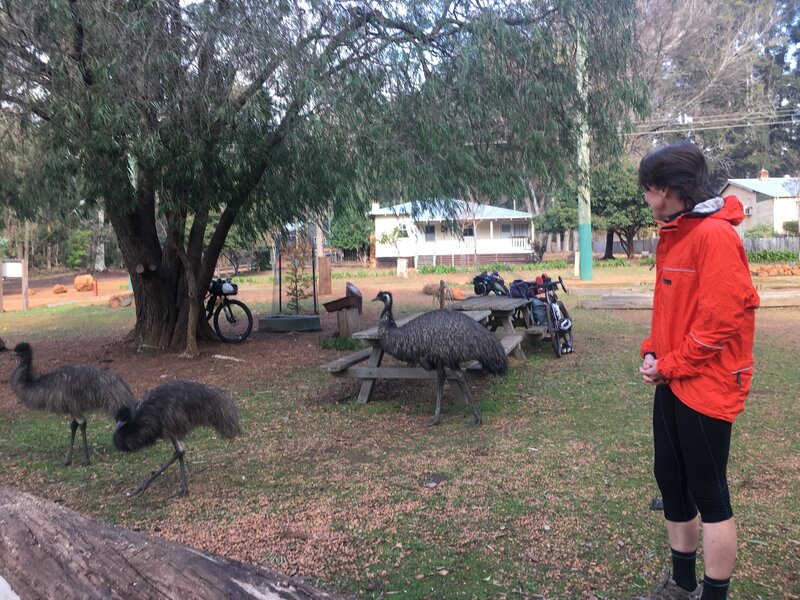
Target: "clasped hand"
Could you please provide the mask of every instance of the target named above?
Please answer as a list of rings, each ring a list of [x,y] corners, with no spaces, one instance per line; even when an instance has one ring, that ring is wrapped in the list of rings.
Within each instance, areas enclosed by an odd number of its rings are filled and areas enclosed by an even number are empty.
[[[642,365],[639,370],[643,377],[644,381],[653,385],[666,384],[667,380],[658,370],[657,359],[651,354],[646,354],[643,361]]]

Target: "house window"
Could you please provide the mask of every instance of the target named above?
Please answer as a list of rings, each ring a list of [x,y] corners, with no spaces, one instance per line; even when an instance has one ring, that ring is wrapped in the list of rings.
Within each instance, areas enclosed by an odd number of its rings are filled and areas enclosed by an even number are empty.
[[[463,237],[474,237],[474,231],[473,226],[470,225],[463,228],[462,233]]]
[[[511,237],[511,224],[501,224],[501,237]]]
[[[424,229],[425,233],[425,242],[431,242],[435,241],[435,225],[425,225]]]
[[[407,238],[409,237],[406,224],[399,224],[398,227],[398,237],[403,238]]]
[[[515,223],[513,227],[514,233],[514,237],[528,237],[528,228],[527,223]]]

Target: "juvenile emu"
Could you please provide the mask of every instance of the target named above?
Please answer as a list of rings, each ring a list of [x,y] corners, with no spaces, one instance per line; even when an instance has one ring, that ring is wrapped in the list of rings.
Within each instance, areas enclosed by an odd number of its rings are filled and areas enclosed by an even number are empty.
[[[241,433],[238,408],[229,395],[217,388],[190,381],[178,380],[161,385],[148,392],[134,408],[124,407],[116,413],[117,427],[113,437],[114,446],[122,452],[133,452],[153,444],[159,439],[170,439],[176,449],[173,455],[158,469],[154,471],[134,490],[127,493],[128,498],[141,495],[156,478],[178,459],[181,481],[178,497],[188,493],[187,471],[184,458],[185,448],[182,439],[198,426],[212,426],[222,437],[232,438]]]
[[[105,410],[111,417],[122,407],[134,404],[136,399],[127,384],[115,374],[92,366],[82,365],[65,366],[36,378],[32,371],[32,349],[29,343],[19,343],[12,352],[12,357],[19,358],[19,364],[11,376],[11,385],[14,392],[23,404],[29,408],[63,414],[68,414],[72,416],[70,441],[63,465],[71,465],[76,431],[80,427],[83,443],[84,458],[81,464],[88,465],[90,461],[86,432],[86,419],[83,413],[95,410]]]
[[[470,405],[477,425],[481,423],[482,418],[460,367],[463,362],[478,360],[486,371],[493,374],[504,374],[508,367],[508,360],[499,339],[487,329],[468,316],[450,309],[440,309],[423,314],[398,329],[392,314],[392,292],[380,291],[373,301],[381,301],[385,304],[380,319],[378,332],[382,348],[397,359],[418,364],[428,371],[437,370],[437,393],[435,414],[428,424],[437,425],[441,418],[441,402],[447,369],[451,370]]]

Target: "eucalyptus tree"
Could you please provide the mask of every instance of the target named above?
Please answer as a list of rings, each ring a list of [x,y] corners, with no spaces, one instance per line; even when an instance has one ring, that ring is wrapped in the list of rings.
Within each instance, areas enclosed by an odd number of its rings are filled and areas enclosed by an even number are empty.
[[[77,186],[88,202],[103,202],[131,276],[136,302],[135,340],[158,347],[184,345],[194,354],[195,327],[208,334],[198,309],[231,226],[245,219],[254,230],[276,227],[331,207],[363,202],[373,197],[419,199],[456,196],[468,189],[483,195],[522,194],[531,180],[557,179],[574,147],[576,95],[574,81],[575,23],[580,12],[586,24],[593,86],[590,123],[598,144],[611,150],[619,147],[619,126],[632,107],[642,109],[642,96],[631,75],[632,0],[549,0],[413,0],[379,1],[147,0],[4,0],[0,5],[0,108],[24,117],[39,154],[29,168],[47,167],[51,186]]]

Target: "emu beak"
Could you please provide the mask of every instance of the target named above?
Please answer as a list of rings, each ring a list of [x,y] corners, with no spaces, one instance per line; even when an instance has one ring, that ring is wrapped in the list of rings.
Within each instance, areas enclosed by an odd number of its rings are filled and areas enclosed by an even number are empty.
[[[381,300],[381,297],[379,293],[375,298],[372,299],[372,302],[379,301]]]
[[[116,421],[116,429],[120,429],[126,422],[124,421]]]

